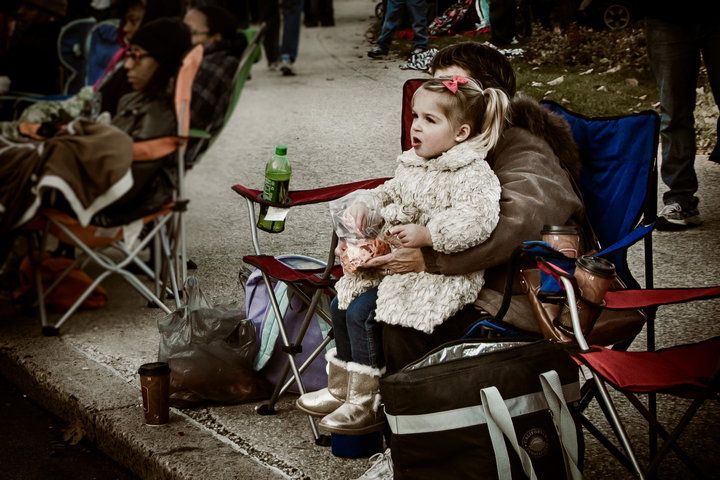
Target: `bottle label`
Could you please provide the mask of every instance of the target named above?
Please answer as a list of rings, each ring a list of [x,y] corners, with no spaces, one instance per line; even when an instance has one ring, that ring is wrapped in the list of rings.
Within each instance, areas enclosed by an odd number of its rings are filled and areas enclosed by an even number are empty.
[[[286,203],[289,186],[289,180],[281,181],[273,180],[266,177],[265,180],[263,192],[263,198],[268,201],[275,203]]]
[[[264,221],[277,222],[283,221],[286,219],[289,209],[286,209],[274,207],[269,207],[264,217]]]

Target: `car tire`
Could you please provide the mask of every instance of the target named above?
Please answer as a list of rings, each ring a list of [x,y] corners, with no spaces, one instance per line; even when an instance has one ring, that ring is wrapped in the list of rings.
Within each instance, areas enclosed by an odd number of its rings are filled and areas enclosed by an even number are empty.
[[[629,26],[633,19],[633,13],[628,5],[621,1],[616,1],[610,0],[602,2],[598,9],[598,22],[601,27],[612,30],[618,30],[623,29]]]

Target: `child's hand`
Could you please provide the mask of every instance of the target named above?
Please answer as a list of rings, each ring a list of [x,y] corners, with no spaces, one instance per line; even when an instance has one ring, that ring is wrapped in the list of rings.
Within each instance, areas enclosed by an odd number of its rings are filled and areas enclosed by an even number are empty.
[[[418,248],[433,245],[429,229],[427,227],[414,224],[408,224],[394,227],[388,231],[389,235],[397,239],[402,247],[411,248]]]

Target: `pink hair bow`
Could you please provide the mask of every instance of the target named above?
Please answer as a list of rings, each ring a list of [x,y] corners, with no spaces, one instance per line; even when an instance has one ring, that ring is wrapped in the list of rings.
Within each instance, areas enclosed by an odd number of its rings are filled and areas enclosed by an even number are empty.
[[[463,84],[467,84],[468,80],[464,76],[458,75],[453,75],[451,80],[443,81],[443,85],[446,86],[454,95],[458,89],[458,85]]]

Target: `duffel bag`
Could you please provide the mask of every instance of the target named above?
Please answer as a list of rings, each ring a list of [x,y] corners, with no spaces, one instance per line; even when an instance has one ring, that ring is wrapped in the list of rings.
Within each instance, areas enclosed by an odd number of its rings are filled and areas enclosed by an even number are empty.
[[[580,397],[578,367],[562,346],[546,340],[527,342],[472,339],[451,342],[437,348],[421,359],[380,380],[380,391],[391,432],[391,449],[395,480],[436,480],[442,478],[473,479],[581,479],[580,470],[584,445],[577,417],[576,404]]]

